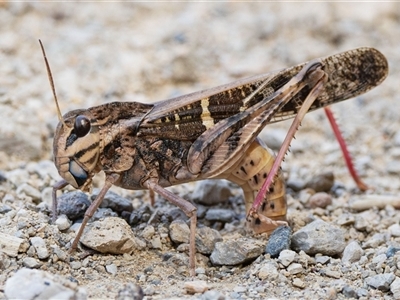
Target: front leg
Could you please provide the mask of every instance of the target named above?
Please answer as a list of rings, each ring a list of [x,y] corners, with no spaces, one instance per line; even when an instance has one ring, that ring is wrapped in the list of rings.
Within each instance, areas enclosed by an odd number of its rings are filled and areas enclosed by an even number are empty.
[[[176,195],[162,187],[158,183],[156,179],[152,178],[153,179],[149,179],[143,183],[143,186],[151,191],[153,191],[163,197],[168,201],[177,206],[190,218],[190,236],[189,259],[189,264],[190,276],[195,276],[195,241],[197,222],[197,208],[193,204],[186,200]]]
[[[115,183],[119,178],[121,176],[118,174],[114,173],[112,174],[108,174],[106,175],[106,179],[103,187],[100,192],[92,203],[86,211],[84,217],[83,221],[75,238],[69,252],[71,253],[72,252],[76,249],[85,227],[88,222],[102,202],[106,193]]]
[[[68,185],[69,183],[65,180],[64,179],[58,182],[53,185],[52,196],[52,224],[55,224],[56,218],[57,220],[58,214],[57,210],[58,208],[57,195],[57,191],[62,189]]]

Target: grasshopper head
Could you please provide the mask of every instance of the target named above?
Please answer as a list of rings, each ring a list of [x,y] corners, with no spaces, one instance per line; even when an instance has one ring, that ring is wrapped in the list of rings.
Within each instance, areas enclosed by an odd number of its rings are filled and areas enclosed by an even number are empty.
[[[96,172],[96,168],[99,156],[99,139],[98,126],[93,126],[95,120],[89,111],[85,110],[74,110],[62,116],[56,95],[55,86],[50,68],[42,42],[39,40],[40,45],[45,63],[50,84],[57,109],[58,117],[60,121],[56,129],[53,145],[53,152],[56,166],[61,177],[74,187],[85,191],[89,191],[92,183],[92,178]]]
[[[61,177],[74,187],[85,191],[89,191],[92,183],[92,178],[96,172],[96,168],[99,157],[99,136],[98,127],[93,125],[93,119],[87,110],[74,110],[64,115],[57,127],[54,139],[53,149],[55,164]]]

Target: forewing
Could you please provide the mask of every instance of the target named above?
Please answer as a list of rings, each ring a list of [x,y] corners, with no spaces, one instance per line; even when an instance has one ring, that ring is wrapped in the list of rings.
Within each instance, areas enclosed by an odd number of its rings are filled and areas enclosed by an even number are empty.
[[[138,134],[147,136],[151,135],[174,139],[185,140],[195,140],[204,132],[209,129],[222,120],[229,118],[245,110],[256,103],[261,101],[270,96],[290,79],[290,75],[279,73],[266,74],[233,82],[229,84],[156,103],[150,113],[143,118]],[[266,83],[268,83],[261,93],[254,98],[250,96],[262,85]],[[244,103],[249,96],[253,99],[249,103]]]
[[[322,93],[314,102],[309,111],[315,110],[362,94],[379,85],[388,75],[388,63],[384,55],[374,48],[365,48],[359,48],[323,58],[321,59],[323,66],[323,70],[328,74],[328,81]],[[291,118],[295,116],[302,105],[305,98],[303,93],[299,93],[278,112],[274,116],[271,120],[271,123],[277,122]],[[295,70],[299,70],[304,64],[294,67]]]

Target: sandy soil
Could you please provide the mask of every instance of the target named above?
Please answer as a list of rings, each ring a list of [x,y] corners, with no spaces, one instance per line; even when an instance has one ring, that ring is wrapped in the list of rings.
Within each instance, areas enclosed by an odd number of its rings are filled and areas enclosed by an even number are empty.
[[[390,75],[381,86],[364,95],[333,107],[348,141],[357,166],[365,182],[373,188],[367,194],[398,196],[400,184],[399,176],[400,138],[398,131],[400,124],[398,86],[400,59],[400,7],[398,3],[139,3],[73,3],[18,3],[6,2],[0,4],[0,170],[4,175],[16,170],[33,170],[39,161],[52,159],[52,136],[58,119],[39,46],[38,38],[44,42],[51,65],[62,112],[118,100],[152,102],[226,83],[239,78],[276,70],[312,59],[363,46],[376,47],[388,58],[390,69]],[[114,298],[127,281],[137,283],[143,287],[147,299],[198,298],[203,296],[186,294],[183,283],[189,280],[172,266],[163,262],[163,254],[169,251],[148,249],[128,258],[109,255],[94,255],[85,269],[74,270],[59,262],[55,267],[50,260],[42,262],[40,269],[67,277],[71,275],[86,292],[89,298]],[[227,270],[209,266],[205,278],[211,290],[221,297],[242,299],[283,298],[344,298],[335,278],[315,274],[312,267],[305,267],[303,273],[289,278],[287,282],[262,281],[255,275],[259,262]],[[346,202],[361,197],[345,168],[340,151],[323,112],[314,112],[306,117],[283,166],[286,175],[306,180],[321,172],[333,171],[337,182],[344,186]],[[18,186],[2,182],[0,186],[0,199],[17,211],[25,208],[29,216],[34,213],[36,202],[17,195]],[[393,211],[389,224],[383,221],[387,208],[373,214],[386,226],[377,226],[365,232],[359,232],[351,226],[346,227],[348,240],[361,235],[360,243],[377,233],[386,233],[389,226],[399,220],[399,211]],[[22,264],[25,253],[20,253],[0,275],[0,289]],[[27,182],[42,192],[56,181],[52,178],[46,181],[32,175]],[[389,298],[393,296],[390,291],[384,292],[364,286],[367,292],[366,298]],[[1,222],[0,231],[12,234],[18,230],[18,218],[13,218],[10,223]],[[267,133],[285,131],[291,123],[283,122],[266,127]],[[95,265],[103,266],[117,260],[118,272],[113,276]],[[292,277],[298,277],[311,284],[303,289],[292,284]],[[241,290],[236,287],[252,287],[264,285],[264,290]],[[190,191],[194,185],[174,189],[179,193]],[[347,272],[342,279],[347,285],[352,279]],[[391,237],[390,242],[399,244],[399,237]],[[50,235],[48,243],[53,245],[55,237]],[[131,192],[116,189],[122,196]],[[11,203],[7,193],[15,196]],[[398,269],[390,271],[399,277]]]

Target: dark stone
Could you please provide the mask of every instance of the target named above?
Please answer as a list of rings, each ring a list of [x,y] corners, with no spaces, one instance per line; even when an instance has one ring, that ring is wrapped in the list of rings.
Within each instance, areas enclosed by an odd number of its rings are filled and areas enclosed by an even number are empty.
[[[269,238],[265,251],[266,254],[271,254],[269,255],[273,258],[277,258],[279,256],[280,252],[286,249],[290,249],[290,244],[292,232],[291,228],[287,226],[280,226],[273,231]]]

